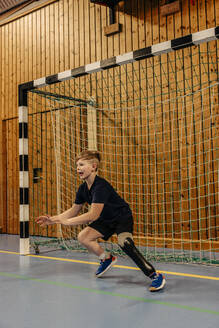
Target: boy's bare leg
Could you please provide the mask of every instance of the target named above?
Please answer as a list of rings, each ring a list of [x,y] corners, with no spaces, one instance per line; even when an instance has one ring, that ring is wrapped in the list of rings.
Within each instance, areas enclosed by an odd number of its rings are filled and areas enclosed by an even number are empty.
[[[97,255],[101,261],[99,266],[95,274],[97,276],[95,277],[100,277],[107,271],[112,267],[112,265],[116,263],[117,259],[117,258],[113,256],[109,253],[104,251],[104,250],[99,244],[97,241],[98,238],[102,238],[104,236],[103,235],[94,229],[90,227],[87,227],[81,231],[78,236],[78,238],[79,242],[85,246],[88,250],[89,251]]]
[[[86,227],[79,233],[78,238],[79,242],[83,245],[88,249],[88,251],[93,253],[99,257],[103,254],[104,254],[104,250],[99,244],[97,241],[98,238],[102,238],[103,236],[103,235],[94,229],[90,227]]]

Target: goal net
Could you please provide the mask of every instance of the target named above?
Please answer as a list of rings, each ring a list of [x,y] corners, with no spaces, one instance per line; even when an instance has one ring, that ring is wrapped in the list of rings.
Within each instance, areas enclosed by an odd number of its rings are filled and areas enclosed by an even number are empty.
[[[77,240],[77,236],[82,227],[50,226],[42,229],[34,223],[34,218],[45,213],[52,215],[62,212],[71,207],[74,202],[76,192],[81,182],[77,175],[74,158],[84,149],[96,149],[101,152],[102,160],[98,174],[108,180],[123,198],[130,204],[134,218],[134,241],[148,259],[187,262],[219,263],[218,166],[218,70],[217,41],[212,41],[197,46],[122,65],[75,78],[28,91],[30,202],[30,233],[32,237],[32,246],[36,249],[43,246],[61,247],[68,249],[82,249]],[[104,246],[114,252],[121,252],[116,243],[117,237],[113,236]]]

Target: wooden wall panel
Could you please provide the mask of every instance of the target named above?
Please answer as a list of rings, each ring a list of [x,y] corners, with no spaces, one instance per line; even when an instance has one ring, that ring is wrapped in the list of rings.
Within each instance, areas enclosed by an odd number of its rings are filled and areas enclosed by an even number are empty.
[[[103,30],[108,18],[107,8],[92,4],[87,0],[62,0],[34,12],[11,23],[1,26],[1,61],[2,65],[1,74],[5,79],[1,80],[1,93],[5,96],[2,100],[3,114],[3,119],[17,117],[17,97],[13,96],[9,99],[8,94],[12,92],[17,96],[17,84],[46,75],[51,74],[88,63],[98,59],[106,58],[146,46],[215,26],[218,20],[218,9],[215,0],[206,2],[199,0],[193,6],[189,0],[182,2],[182,11],[166,17],[160,16],[158,2],[147,2],[147,4],[142,0],[131,0],[117,13],[116,17],[122,25],[122,32],[110,37],[105,37]]]
[[[0,205],[1,203],[0,210],[0,225],[1,231],[5,233],[7,230],[7,159],[6,138],[6,121],[4,121],[0,120]]]
[[[8,154],[7,164],[4,158],[5,152],[0,150],[0,177],[3,182],[6,163],[10,179],[9,186],[8,211],[9,229],[11,233],[17,233],[18,205],[18,199],[11,193],[12,185],[18,186],[18,166],[13,163],[18,162],[17,151],[17,134],[16,130],[18,111],[17,96],[18,84],[93,62],[178,37],[201,30],[219,25],[219,6],[217,0],[198,0],[192,5],[190,0],[182,0],[182,8],[180,12],[167,16],[160,16],[159,1],[129,0],[116,14],[116,19],[122,26],[122,32],[109,37],[104,36],[104,28],[108,21],[108,8],[92,4],[88,0],[60,0],[7,24],[0,26],[0,119],[2,128],[6,123],[7,129],[0,129],[0,140],[3,145],[5,136],[8,142],[7,147]],[[153,205],[154,194],[160,202],[158,190],[152,189],[154,185],[159,184],[167,174],[167,167],[160,167],[158,176],[154,177],[153,185],[148,184],[147,203]],[[173,153],[173,164],[177,169],[181,165],[186,166],[185,162],[177,160],[177,153],[183,155],[184,149],[170,143],[163,149]],[[176,185],[166,184],[166,193],[174,193],[176,210],[179,210],[180,196]],[[182,179],[186,182],[197,167],[193,166],[191,171],[182,171]],[[170,60],[176,59],[175,52],[167,55],[166,70],[170,70]],[[166,78],[160,74],[160,83],[163,87],[164,93],[167,86]],[[0,196],[0,209],[5,208],[6,197]],[[183,55],[196,53],[194,48],[182,50]],[[171,108],[165,108],[164,112],[170,119],[173,114]],[[189,221],[185,221],[183,234],[187,235]],[[209,50],[216,47],[216,43],[209,45],[203,45],[203,49],[208,47]],[[186,210],[192,205],[185,201],[182,208]],[[162,215],[163,208],[154,208],[158,215]],[[172,124],[176,124],[176,139],[179,129],[176,118]],[[145,81],[145,91],[150,95],[150,88]],[[154,117],[145,117],[144,121],[148,124]],[[158,64],[158,72],[162,73],[159,67],[159,58],[155,58],[154,62]],[[108,72],[103,72],[102,76],[108,81]],[[152,168],[150,166],[147,179],[149,183]],[[213,68],[209,66],[209,77],[213,74]],[[171,217],[166,216],[167,226],[171,221]],[[123,145],[119,144],[115,146],[121,151]],[[173,77],[169,71],[168,78],[170,82]],[[180,115],[180,108],[176,107],[176,114]],[[2,131],[6,131],[7,135],[2,137]],[[103,82],[99,82],[99,86],[103,88]],[[199,60],[197,56],[190,60]],[[155,80],[151,84],[155,89]],[[191,187],[196,181],[190,181]],[[156,136],[149,136],[153,141]],[[196,218],[199,213],[192,213]],[[203,171],[209,169],[202,166]],[[173,178],[178,179],[177,173]],[[167,196],[166,203],[170,202]],[[152,211],[149,205],[148,212]],[[194,154],[195,150],[189,150]],[[214,179],[213,175],[208,179]],[[157,93],[157,97],[162,97]],[[197,189],[193,192],[197,194]],[[171,137],[167,135],[167,139]]]
[[[6,147],[4,155],[7,167],[7,173],[5,177],[7,185],[6,195],[7,199],[7,220],[5,230],[6,233],[13,234],[19,234],[19,198],[18,200],[19,192],[18,194],[19,186],[19,175],[17,174],[19,171],[19,161],[17,160],[18,156],[18,144],[16,140],[18,137],[18,123],[16,119],[11,120],[7,120],[5,128],[6,128],[5,134],[6,134],[4,142],[5,142]]]

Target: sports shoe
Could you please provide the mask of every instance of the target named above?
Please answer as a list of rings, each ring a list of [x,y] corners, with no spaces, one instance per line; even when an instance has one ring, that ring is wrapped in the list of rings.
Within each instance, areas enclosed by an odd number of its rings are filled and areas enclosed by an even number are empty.
[[[117,262],[117,257],[115,257],[111,255],[110,256],[108,259],[102,260],[100,261],[100,265],[96,272],[96,277],[100,277],[101,276],[113,265]]]
[[[161,290],[165,285],[166,281],[164,277],[161,273],[155,273],[153,277],[152,278],[152,282],[149,288],[149,289],[151,292],[155,292]]]

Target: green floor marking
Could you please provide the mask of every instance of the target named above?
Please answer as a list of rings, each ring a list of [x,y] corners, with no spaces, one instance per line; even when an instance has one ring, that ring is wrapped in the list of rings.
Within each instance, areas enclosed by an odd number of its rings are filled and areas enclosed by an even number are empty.
[[[205,309],[183,305],[172,303],[156,300],[149,299],[141,297],[131,296],[129,295],[112,292],[104,291],[102,290],[89,288],[81,286],[76,286],[69,283],[60,282],[41,279],[34,278],[6,272],[0,272],[0,276],[30,281],[46,284],[56,286],[74,289],[88,292],[93,293],[112,296],[119,298],[129,299],[130,300],[148,303],[150,303],[162,305],[174,308],[177,308],[192,311],[217,315],[219,315],[219,311],[209,310],[210,309]]]

